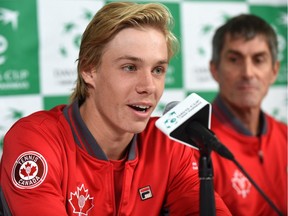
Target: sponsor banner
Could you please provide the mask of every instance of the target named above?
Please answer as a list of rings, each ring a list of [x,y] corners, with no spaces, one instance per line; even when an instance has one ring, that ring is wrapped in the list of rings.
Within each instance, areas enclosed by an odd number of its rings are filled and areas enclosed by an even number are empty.
[[[44,96],[43,101],[44,105],[44,109],[47,110],[51,109],[56,106],[62,104],[68,104],[69,102],[69,96],[65,95],[64,96],[58,95],[60,96]]]
[[[24,0],[22,1],[1,1],[0,6],[0,95],[7,95],[30,94],[39,93],[39,78],[38,43],[38,30],[36,14],[37,12],[35,0]]]
[[[3,139],[5,134],[9,129],[17,120],[34,112],[43,109],[42,98],[38,95],[21,95],[23,96],[18,96],[0,97],[0,154],[2,151]]]
[[[272,0],[274,1],[268,0],[248,0],[246,1],[250,4],[268,5],[273,6],[280,5],[284,6],[286,5],[287,7],[287,0]]]
[[[195,91],[191,92],[187,92],[189,93],[186,95],[188,95],[194,92],[194,93],[198,94],[198,95],[206,100],[211,103],[212,103],[216,96],[217,96],[217,92],[215,91]]]
[[[277,86],[272,86],[270,89],[263,102],[262,105],[263,110],[273,116],[280,121],[288,123],[287,109],[288,105],[288,88]]]
[[[183,37],[182,39],[184,46],[182,46],[184,63],[183,69],[184,73],[184,86],[186,90],[216,90],[217,86],[210,73],[209,68],[209,62],[211,58],[211,41],[215,30],[229,18],[240,13],[244,13],[248,11],[247,3],[243,2],[216,2],[183,2],[181,5],[182,15],[181,19],[182,23]]]
[[[286,7],[282,6],[277,6],[257,5],[250,5],[250,12],[259,16],[266,20],[270,25],[272,25],[275,30],[277,34],[278,46],[278,59],[280,62],[280,69],[279,74],[276,81],[274,85],[287,85],[287,57],[288,59],[287,52],[287,26],[288,22],[287,9],[287,5]]]
[[[70,94],[77,78],[77,61],[82,32],[84,32],[85,28],[97,10],[103,6],[104,2],[102,1],[94,1],[88,0],[84,1],[64,0],[38,0],[38,17],[40,41],[39,40],[41,49],[40,51],[41,79],[41,93],[47,95]],[[53,10],[53,16],[51,13]]]
[[[183,87],[183,83],[182,62],[182,50],[180,49],[178,53],[171,59],[167,72],[166,77],[165,88],[168,89],[182,88]],[[180,10],[179,3],[167,3],[163,2],[169,9],[173,15],[175,21],[174,25],[173,32],[178,39],[181,46],[181,37],[182,39],[181,33],[181,29]]]

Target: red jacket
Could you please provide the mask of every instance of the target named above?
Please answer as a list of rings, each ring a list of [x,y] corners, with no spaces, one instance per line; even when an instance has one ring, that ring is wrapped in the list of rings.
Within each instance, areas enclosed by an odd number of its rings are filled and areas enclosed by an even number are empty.
[[[78,104],[74,103],[71,107],[58,106],[50,111],[38,112],[20,120],[14,125],[6,135],[4,139],[3,157],[1,163],[1,186],[4,208],[9,209],[13,215],[54,215],[95,215],[100,216],[115,215],[115,201],[113,175],[113,165],[107,158],[85,125],[80,116]],[[123,178],[122,194],[119,206],[118,215],[130,215],[134,216],[143,215],[160,215],[165,213],[171,215],[199,215],[199,185],[197,165],[194,156],[194,150],[190,148],[171,140],[155,127],[156,118],[151,118],[145,130],[141,133],[131,142]],[[224,203],[216,194],[217,215],[230,215]]]
[[[235,120],[227,115],[227,111],[213,103],[213,112],[211,122],[211,128],[222,143],[227,146],[230,151],[234,154],[235,158],[243,167],[257,184],[272,201],[283,214],[287,216],[287,125],[277,121],[270,116],[262,113],[265,124],[264,132],[259,136],[244,135],[235,128],[232,122]],[[217,153],[212,153],[212,161],[214,169],[214,188],[222,198],[231,212],[233,216],[245,216],[249,215],[258,216],[270,216],[277,215],[275,212],[255,188],[239,170],[234,163],[221,157]]]

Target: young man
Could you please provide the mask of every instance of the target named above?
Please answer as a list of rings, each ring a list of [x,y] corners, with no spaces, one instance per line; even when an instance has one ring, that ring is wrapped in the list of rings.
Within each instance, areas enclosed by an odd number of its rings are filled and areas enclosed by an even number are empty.
[[[1,172],[1,200],[6,215],[103,215],[199,215],[199,187],[198,172],[191,164],[195,162],[194,150],[171,140],[155,127],[155,118],[149,118],[163,92],[168,63],[175,51],[177,41],[170,29],[172,18],[168,10],[161,4],[109,3],[98,11],[83,34],[79,55],[77,84],[73,94],[71,104],[58,106],[51,110],[38,112],[22,119],[15,124],[5,136]],[[221,199],[216,195],[217,215],[231,215]]]
[[[254,15],[240,15],[231,19],[217,30],[213,38],[213,50],[210,68],[212,75],[219,85],[219,94],[212,105],[213,109],[211,127],[221,142],[229,148],[234,155],[236,160],[240,163],[256,183],[283,214],[287,215],[287,125],[276,120],[261,110],[261,104],[270,86],[276,79],[279,69],[279,63],[277,59],[277,39],[274,30],[262,19]],[[239,170],[235,164],[213,153],[212,158],[214,169],[214,177],[215,189],[222,198],[233,215],[254,215],[269,216],[277,214],[264,199],[256,189]]]

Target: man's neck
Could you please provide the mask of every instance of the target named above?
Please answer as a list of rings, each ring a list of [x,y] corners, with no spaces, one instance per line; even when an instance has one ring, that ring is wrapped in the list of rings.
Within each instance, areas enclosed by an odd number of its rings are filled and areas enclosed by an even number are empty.
[[[122,159],[126,155],[129,144],[133,138],[134,134],[130,133],[121,134],[114,131],[110,128],[106,127],[105,122],[101,122],[102,118],[97,118],[97,113],[93,113],[95,109],[87,103],[83,103],[80,108],[80,114],[82,118],[90,132],[93,136],[96,141],[106,155],[108,159],[114,160],[118,160]]]
[[[255,136],[261,134],[265,134],[267,129],[265,117],[265,115],[260,108],[258,109],[249,109],[245,110],[244,108],[239,109],[232,106],[228,101],[224,101],[224,99],[219,95],[218,95],[213,102],[213,111],[223,123],[226,121],[238,132],[248,136]]]

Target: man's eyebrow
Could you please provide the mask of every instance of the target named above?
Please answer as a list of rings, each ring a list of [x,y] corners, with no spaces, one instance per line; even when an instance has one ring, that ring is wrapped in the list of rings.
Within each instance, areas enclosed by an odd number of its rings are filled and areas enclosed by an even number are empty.
[[[227,51],[227,54],[233,54],[241,56],[244,56],[241,52],[236,50],[231,49]],[[253,53],[253,56],[267,55],[269,54],[265,51],[261,51]]]
[[[170,63],[166,60],[162,60],[158,61],[158,64],[166,64]]]
[[[240,52],[236,50],[229,49],[228,51],[227,49],[227,54],[231,54],[242,55],[240,56],[244,55]]]
[[[117,62],[123,60],[130,60],[136,62],[142,62],[144,61],[140,58],[134,56],[124,55],[126,56],[122,56],[120,57],[115,59],[114,62]]]
[[[117,58],[113,61],[116,62],[123,60],[130,60],[136,62],[144,62],[144,60],[138,57],[126,55],[125,55],[123,56],[122,56],[118,58]],[[162,60],[160,60],[156,63],[159,64],[168,64],[168,60],[164,59]]]

